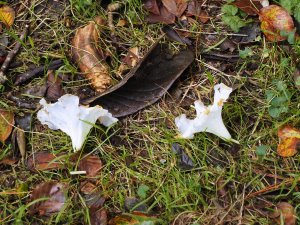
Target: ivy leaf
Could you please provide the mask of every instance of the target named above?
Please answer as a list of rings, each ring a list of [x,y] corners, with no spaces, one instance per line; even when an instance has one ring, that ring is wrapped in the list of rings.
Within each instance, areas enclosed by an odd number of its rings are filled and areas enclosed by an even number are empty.
[[[138,189],[137,193],[140,198],[145,199],[147,196],[147,192],[151,189],[146,185],[140,185]]]
[[[221,10],[224,14],[229,14],[227,15],[235,16],[238,12],[238,8],[236,6],[232,5],[224,5]]]
[[[243,50],[239,50],[239,56],[243,59],[247,58],[249,56],[253,56],[254,53],[253,52],[251,48],[247,47]]]
[[[230,26],[230,27],[234,32],[238,32],[240,28],[246,26],[246,24],[241,18],[237,16],[233,16],[225,14],[223,16],[222,14],[222,19],[225,24],[229,26]]]

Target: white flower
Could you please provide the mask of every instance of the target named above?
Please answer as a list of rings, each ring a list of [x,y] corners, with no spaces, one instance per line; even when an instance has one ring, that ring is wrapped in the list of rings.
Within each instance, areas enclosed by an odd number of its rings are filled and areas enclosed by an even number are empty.
[[[99,117],[100,122],[105,126],[110,126],[118,120],[111,116],[113,115],[106,110],[98,106],[94,107],[89,107],[79,106],[79,98],[76,96],[67,94],[59,98],[57,102],[52,104],[48,104],[45,99],[41,99],[40,104],[44,107],[38,112],[37,116],[38,120],[43,124],[48,126],[50,129],[57,130],[59,129],[67,134],[71,137],[73,149],[76,151],[80,150],[90,130]]]
[[[231,139],[231,136],[224,124],[222,118],[221,112],[222,112],[223,103],[227,100],[229,96],[232,91],[233,90],[222,83],[214,86],[215,93],[213,105],[205,106],[201,101],[197,101],[193,104],[195,104],[196,114],[196,118],[192,120],[186,118],[186,116],[184,113],[175,119],[175,123],[178,128],[180,133],[183,138],[193,138],[194,134],[198,132],[208,132],[216,135],[222,138],[227,139]]]

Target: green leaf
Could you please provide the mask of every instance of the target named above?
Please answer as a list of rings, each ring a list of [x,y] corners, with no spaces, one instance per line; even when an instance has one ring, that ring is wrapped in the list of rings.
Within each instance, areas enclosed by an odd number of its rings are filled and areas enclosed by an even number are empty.
[[[298,1],[296,0],[280,0],[279,2],[282,7],[284,8],[291,14],[296,2]]]
[[[238,32],[240,28],[246,26],[246,24],[242,19],[237,16],[233,16],[224,14],[223,16],[222,14],[222,19],[225,24],[229,26],[230,26],[230,27],[234,32]]]
[[[256,149],[256,154],[259,156],[265,156],[266,154],[267,149],[271,148],[267,145],[261,145],[260,147],[259,145]]]
[[[147,196],[147,192],[151,189],[146,185],[140,185],[138,189],[137,193],[140,198],[145,199]]]
[[[238,8],[236,6],[232,5],[224,5],[221,10],[222,12],[228,15],[234,16],[235,15],[238,13]]]
[[[247,58],[249,56],[253,56],[253,52],[251,48],[247,47],[243,50],[239,50],[239,56],[243,59]]]

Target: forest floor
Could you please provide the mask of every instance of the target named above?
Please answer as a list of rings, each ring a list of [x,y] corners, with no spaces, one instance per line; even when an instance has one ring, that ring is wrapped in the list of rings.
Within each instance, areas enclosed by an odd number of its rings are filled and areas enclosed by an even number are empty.
[[[133,114],[123,117],[113,126],[107,128],[97,124],[93,127],[82,149],[74,154],[70,137],[60,130],[52,130],[40,123],[35,113],[40,109],[38,103],[45,93],[45,89],[41,90],[47,82],[47,66],[55,60],[62,60],[61,64],[54,72],[61,80],[64,93],[74,94],[82,98],[93,96],[94,92],[87,81],[80,76],[78,66],[71,58],[71,48],[76,29],[87,24],[97,16],[108,19],[105,1],[84,0],[33,0],[19,1],[15,0],[8,3],[16,12],[15,23],[9,28],[2,27],[1,41],[6,35],[9,49],[17,42],[26,24],[30,25],[29,31],[7,73],[8,81],[0,86],[0,107],[15,114],[15,127],[24,128],[26,138],[25,153],[20,154],[13,135],[0,146],[0,224],[107,224],[138,224],[152,224],[151,220],[158,219],[157,224],[192,225],[201,224],[274,224],[274,219],[284,224],[285,218],[276,213],[276,204],[284,202],[294,207],[293,216],[299,216],[300,209],[299,172],[300,156],[282,157],[276,152],[279,143],[278,130],[285,125],[300,128],[300,96],[294,76],[300,52],[300,43],[290,44],[286,41],[270,43],[260,31],[252,42],[243,43],[238,39],[247,35],[238,32],[234,32],[223,22],[221,9],[226,2],[209,0],[202,2],[202,9],[210,19],[203,21],[193,17],[186,26],[170,24],[193,42],[188,48],[194,52],[195,58],[192,63],[157,102]],[[101,27],[99,45],[105,54],[115,85],[127,74],[119,69],[129,49],[138,48],[139,61],[159,39],[175,52],[187,48],[185,44],[170,40],[161,29],[165,26],[160,23],[146,23],[148,13],[140,0],[128,0],[113,15],[114,36],[108,26]],[[223,121],[234,141],[224,140],[217,136],[206,132],[196,133],[193,139],[181,139],[174,119],[184,113],[190,118],[195,118],[194,102],[201,99],[207,106],[213,101],[214,85],[221,82],[234,89],[222,109]],[[63,184],[65,199],[57,214],[49,212],[58,205],[54,200],[41,209],[41,202],[50,196],[40,195],[45,198],[32,202],[32,192],[39,184]],[[102,168],[95,176],[88,178],[84,175],[71,175],[77,168],[80,160],[89,154],[101,158]],[[37,170],[29,168],[28,160],[33,159],[38,152],[54,155],[63,166]],[[19,85],[14,84],[15,77],[42,65],[46,66],[42,73]],[[151,218],[142,222],[128,222],[113,220],[118,215],[129,216],[137,211],[143,211],[139,216]],[[94,212],[90,211],[94,204],[87,203],[88,196],[102,202]],[[251,16],[253,21],[259,23],[258,16]],[[93,189],[83,188],[87,184]],[[279,102],[271,102],[275,97]],[[180,155],[174,152],[179,149]]]

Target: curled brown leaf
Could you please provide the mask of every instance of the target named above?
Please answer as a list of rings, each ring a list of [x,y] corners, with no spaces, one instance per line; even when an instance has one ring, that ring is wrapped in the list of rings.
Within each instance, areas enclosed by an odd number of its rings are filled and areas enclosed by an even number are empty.
[[[296,214],[294,207],[290,204],[286,202],[279,202],[276,206],[275,210],[270,216],[276,223],[277,224],[282,224],[281,222],[283,219],[283,224],[288,225],[295,225],[296,223],[296,217],[295,212]]]
[[[103,92],[109,87],[111,83],[111,79],[108,65],[106,63],[104,60],[103,54],[101,50],[97,48],[97,44],[99,39],[99,35],[96,26],[96,22],[91,21],[88,25],[78,29],[77,30],[72,42],[72,57],[74,61],[78,64],[83,76],[90,81],[93,88],[98,92]],[[97,24],[101,25],[105,24],[104,23],[103,19],[97,17]]]

